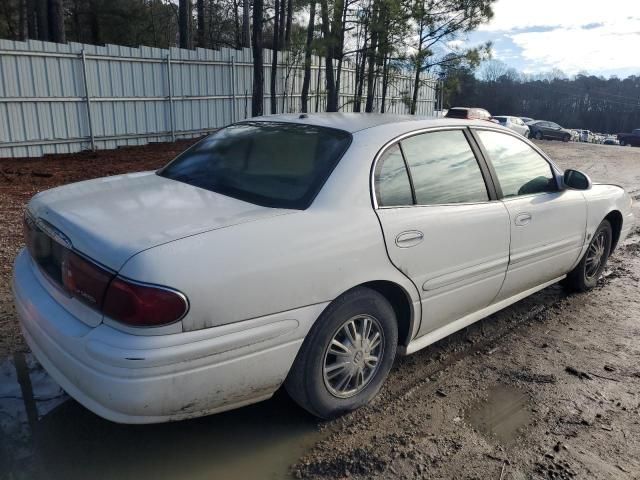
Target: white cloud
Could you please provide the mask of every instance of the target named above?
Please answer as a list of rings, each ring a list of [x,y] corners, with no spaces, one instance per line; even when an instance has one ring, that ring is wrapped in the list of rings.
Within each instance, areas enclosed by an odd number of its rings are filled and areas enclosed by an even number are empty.
[[[594,73],[624,69],[637,69],[640,74],[640,55],[636,52],[640,41],[640,17],[636,0],[610,0],[606,2],[590,0],[538,0],[534,3],[521,0],[498,0],[494,6],[495,17],[491,21],[478,29],[486,34],[504,35],[522,50],[520,57],[526,65],[525,70],[546,70],[557,67],[569,74],[584,70]]]

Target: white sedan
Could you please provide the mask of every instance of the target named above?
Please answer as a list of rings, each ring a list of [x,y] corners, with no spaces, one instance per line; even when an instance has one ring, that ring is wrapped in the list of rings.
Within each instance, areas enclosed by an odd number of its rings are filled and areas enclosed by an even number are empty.
[[[499,124],[518,133],[526,138],[530,138],[530,129],[520,117],[506,116],[493,116],[492,119],[496,120]]]
[[[538,147],[507,129],[489,122],[355,114],[312,114],[264,117],[233,124],[200,141],[159,171],[129,174],[81,182],[40,193],[29,202],[25,216],[26,248],[16,258],[13,287],[24,336],[39,361],[69,394],[100,416],[122,423],[163,422],[214,413],[266,399],[282,385],[301,406],[319,417],[330,418],[363,406],[378,392],[397,354],[410,354],[551,284],[563,281],[568,288],[584,291],[595,286],[611,252],[627,235],[633,222],[630,197],[618,186],[594,184],[578,170],[561,171]]]

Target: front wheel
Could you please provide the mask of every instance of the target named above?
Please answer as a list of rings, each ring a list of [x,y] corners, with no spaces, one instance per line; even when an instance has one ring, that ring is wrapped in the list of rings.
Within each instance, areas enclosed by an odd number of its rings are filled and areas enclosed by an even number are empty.
[[[567,276],[563,283],[568,289],[575,291],[583,292],[595,287],[599,278],[604,270],[610,253],[612,241],[612,227],[608,220],[603,220],[596,230],[593,236],[585,254],[579,263]]]
[[[357,287],[332,302],[318,319],[305,339],[285,383],[286,390],[298,404],[317,417],[328,419],[350,412],[366,404],[376,395],[390,371],[395,357],[398,339],[397,320],[393,308],[381,294],[366,287]]]
[[[562,142],[569,142],[570,138],[570,136],[566,135],[565,135],[562,140],[564,141]]]
[[[625,145],[626,147],[626,142],[624,140],[620,140],[620,146],[624,147]]]

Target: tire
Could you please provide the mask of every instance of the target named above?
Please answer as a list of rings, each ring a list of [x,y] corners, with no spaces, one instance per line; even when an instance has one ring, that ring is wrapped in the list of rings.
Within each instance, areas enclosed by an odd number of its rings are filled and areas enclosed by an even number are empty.
[[[396,315],[390,303],[379,292],[363,287],[357,287],[334,300],[319,317],[304,341],[285,382],[285,388],[294,401],[312,414],[323,419],[330,419],[352,411],[366,404],[378,393],[392,366],[396,352],[398,340],[398,332]],[[371,333],[378,329],[381,339],[376,347],[369,354],[380,357],[375,368],[367,367],[367,345],[359,346],[350,343],[346,334],[349,322],[353,322],[357,331],[362,332],[365,318],[369,320]],[[340,385],[359,365],[363,370],[363,374],[351,378],[341,390]],[[351,353],[333,346],[332,340],[336,340]],[[339,363],[347,366],[343,368],[334,368]],[[340,351],[340,355],[333,355],[331,351]],[[338,361],[343,357],[348,358],[343,362]],[[373,334],[368,337],[373,339]]]
[[[570,138],[570,136],[566,135],[562,138],[563,142],[569,142]]]
[[[603,220],[596,230],[593,236],[585,254],[578,264],[567,276],[563,281],[563,285],[568,289],[572,291],[583,292],[591,289],[596,286],[597,282],[605,267],[610,253],[612,241],[612,227],[608,220]],[[597,267],[589,260],[593,257],[591,254],[601,249],[601,254]]]
[[[622,146],[622,147],[626,146],[626,144],[625,140],[620,140],[620,146]]]
[[[537,131],[535,134],[535,138],[538,140],[543,140],[544,137],[541,131]]]

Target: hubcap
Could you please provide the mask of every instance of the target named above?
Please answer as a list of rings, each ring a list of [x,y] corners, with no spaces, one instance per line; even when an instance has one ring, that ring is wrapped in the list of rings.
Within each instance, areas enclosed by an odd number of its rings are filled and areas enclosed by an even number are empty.
[[[364,389],[375,375],[381,362],[384,348],[384,336],[383,331],[377,319],[368,315],[359,315],[351,318],[342,324],[336,331],[325,352],[323,367],[323,376],[325,385],[331,394],[339,398],[347,398],[356,395]]]
[[[585,277],[590,280],[598,275],[601,266],[605,257],[606,237],[605,231],[600,231],[593,240],[588,249],[585,265]]]

